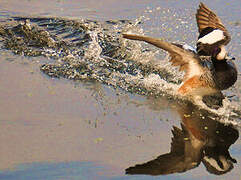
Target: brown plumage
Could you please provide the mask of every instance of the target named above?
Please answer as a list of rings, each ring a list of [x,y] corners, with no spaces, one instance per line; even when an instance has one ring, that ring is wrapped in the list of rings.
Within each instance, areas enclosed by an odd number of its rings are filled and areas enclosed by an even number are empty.
[[[176,45],[165,41],[160,39],[144,36],[139,35],[127,34],[122,34],[124,38],[133,40],[137,40],[146,42],[162,49],[168,52],[170,52],[169,53],[171,57],[169,61],[171,62],[173,66],[179,66],[179,70],[181,71],[185,71],[186,72],[184,76],[183,81],[185,81],[190,78],[190,74],[191,68],[189,68],[190,64],[199,65],[201,62],[200,58],[197,57],[197,55],[190,51],[184,49]],[[203,71],[201,70],[203,69],[199,68],[200,71]]]
[[[209,50],[205,52],[209,55],[204,56],[198,52],[188,49],[181,45],[170,43],[160,39],[140,35],[128,34],[123,34],[123,38],[127,38],[127,39],[143,41],[151,44],[168,52],[170,56],[170,61],[173,66],[179,66],[179,70],[185,72],[183,80],[178,92],[180,95],[193,97],[191,98],[199,104],[202,104],[202,100],[203,96],[207,95],[211,95],[217,93],[221,93],[221,90],[227,89],[235,83],[237,79],[237,70],[234,64],[231,59],[228,59],[227,54],[223,46],[223,45],[228,43],[231,39],[226,29],[223,25],[220,19],[208,8],[201,2],[196,15],[200,36],[199,38],[200,42],[198,42],[200,48],[205,51],[205,48]],[[205,42],[214,42],[214,44],[205,44]],[[214,51],[218,50],[214,57],[213,55],[213,49]],[[218,37],[214,36],[217,34]],[[207,39],[210,37],[212,39]],[[208,51],[211,49],[211,52]]]
[[[199,55],[212,56],[216,58],[218,60],[222,60],[226,59],[227,53],[224,46],[228,44],[230,42],[231,38],[227,30],[223,24],[218,16],[202,3],[200,3],[199,8],[197,11],[196,15],[196,19],[198,28],[200,34],[198,38],[197,45],[197,52]]]
[[[201,95],[201,96],[209,94],[215,93],[217,88],[214,82],[213,81],[208,79],[212,78],[212,73],[207,64],[207,66],[202,66],[206,63],[199,57],[194,53],[188,50],[186,50],[171,43],[169,43],[160,39],[159,39],[143,36],[127,34],[123,34],[123,37],[129,39],[135,40],[144,41],[169,52],[170,56],[171,56],[170,61],[171,62],[173,66],[180,66],[179,70],[185,72],[185,73],[182,86],[179,88],[178,92],[182,95],[190,95],[192,96]],[[205,88],[205,91],[200,92],[192,91],[196,89],[201,89],[199,88]],[[202,76],[202,79],[204,76],[204,81],[200,81]]]
[[[181,128],[173,126],[170,152],[160,155],[156,158],[147,162],[135,165],[130,167],[125,170],[126,174],[137,174],[160,175],[165,175],[175,173],[181,173],[197,167],[198,167],[201,162],[206,166],[207,170],[211,173],[220,175],[221,174],[225,174],[233,169],[233,163],[236,163],[236,160],[230,155],[229,150],[230,146],[236,142],[239,137],[239,132],[231,125],[227,125],[223,124],[216,120],[215,116],[210,116],[207,112],[196,107],[191,104],[184,104],[181,106],[176,106],[181,119]]]
[[[200,3],[199,8],[197,11],[196,15],[196,19],[199,32],[200,33],[206,28],[210,27],[214,29],[219,29],[223,31],[225,36],[225,40],[224,38],[223,43],[225,45],[229,43],[231,39],[231,38],[227,30],[223,24],[218,16],[202,3]]]

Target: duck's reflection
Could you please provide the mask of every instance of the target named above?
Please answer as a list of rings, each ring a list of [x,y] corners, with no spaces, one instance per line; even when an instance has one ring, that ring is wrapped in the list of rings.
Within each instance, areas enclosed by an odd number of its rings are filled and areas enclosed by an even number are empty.
[[[219,117],[214,117],[204,111],[201,111],[192,105],[188,104],[181,107],[179,107],[178,111],[180,115],[182,120],[181,124],[181,128],[173,126],[172,133],[173,135],[171,145],[171,149],[169,153],[163,154],[155,159],[148,162],[142,164],[138,164],[133,167],[126,168],[126,174],[138,174],[161,175],[167,174],[184,172],[188,170],[192,169],[198,166],[202,162],[205,166],[208,172],[219,175],[226,173],[233,169],[233,163],[236,163],[236,160],[230,156],[229,149],[232,144],[238,139],[239,134],[237,130],[231,125],[225,125],[213,119],[217,119]]]

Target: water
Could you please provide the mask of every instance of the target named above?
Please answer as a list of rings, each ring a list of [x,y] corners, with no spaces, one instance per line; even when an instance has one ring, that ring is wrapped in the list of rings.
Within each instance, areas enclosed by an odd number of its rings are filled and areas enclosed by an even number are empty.
[[[0,155],[1,160],[0,175],[1,179],[73,179],[143,179],[164,178],[160,176],[125,175],[125,168],[144,163],[169,152],[170,148],[173,126],[178,127],[185,135],[183,143],[191,142],[187,149],[197,155],[191,158],[196,166],[179,175],[185,179],[190,178],[200,179],[204,176],[208,179],[214,179],[218,176],[209,173],[204,166],[205,162],[199,156],[201,152],[215,152],[219,149],[227,149],[222,154],[226,153],[231,144],[229,152],[232,158],[240,162],[240,141],[237,137],[236,128],[240,129],[240,100],[241,94],[240,87],[241,83],[239,78],[234,87],[224,92],[226,96],[224,107],[219,109],[215,114],[200,111],[175,96],[175,90],[180,82],[182,75],[167,62],[167,58],[163,51],[142,43],[128,41],[121,38],[121,32],[130,32],[158,37],[163,37],[169,41],[178,42],[186,42],[193,46],[196,40],[197,32],[194,15],[199,2],[190,3],[183,1],[155,2],[145,1],[141,2],[115,1],[100,3],[93,1],[72,1],[67,3],[63,1],[52,1],[46,8],[45,1],[38,2],[26,1],[3,1],[0,7],[2,28],[1,45],[1,85],[0,89],[1,133],[0,140],[1,144]],[[240,3],[236,1],[224,2],[225,6],[231,12],[225,12],[220,0],[205,3],[218,13],[232,36],[232,40],[228,48],[236,59],[241,59],[237,49],[240,44],[240,34],[238,30],[240,26]],[[240,177],[239,164],[231,163],[235,165],[231,171],[218,178],[226,179],[236,179]],[[163,177],[169,179],[176,179],[177,173]],[[231,124],[227,128],[223,128],[223,123]],[[240,69],[240,62],[236,61],[236,65]],[[163,166],[171,166],[176,163],[171,163]],[[162,171],[158,174],[168,174]],[[226,138],[227,133],[230,138]]]

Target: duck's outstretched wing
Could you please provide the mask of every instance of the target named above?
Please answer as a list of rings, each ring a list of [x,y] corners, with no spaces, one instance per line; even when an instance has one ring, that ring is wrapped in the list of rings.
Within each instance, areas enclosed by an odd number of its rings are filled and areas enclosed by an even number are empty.
[[[145,36],[130,34],[123,34],[123,37],[128,39],[135,40],[143,41],[149,43],[166,51],[170,54],[171,57],[170,62],[171,62],[173,66],[180,66],[179,70],[185,72],[184,78],[183,81],[184,81],[196,75],[201,75],[199,74],[203,71],[202,68],[201,60],[199,58],[195,53],[188,50],[186,50],[179,46],[165,41],[160,39]]]
[[[158,157],[155,159],[142,164],[138,164],[132,167],[130,167],[125,170],[127,175],[128,174],[140,174],[157,175],[161,175],[184,172],[190,169],[194,168],[199,165],[200,162],[196,163],[194,163],[190,158],[190,162],[185,159],[185,146],[184,141],[185,138],[183,130],[180,129],[174,126],[173,127],[172,134],[173,134],[171,146],[171,152],[169,153],[163,154]]]
[[[198,39],[198,42],[205,44],[225,45],[229,43],[231,39],[231,37],[223,24],[220,19],[215,13],[202,3],[200,3],[199,8],[197,11],[196,15],[196,19],[198,28],[200,35]]]
[[[155,159],[148,162],[142,164],[138,164],[132,167],[130,167],[125,170],[126,174],[130,174],[132,175],[137,174],[156,175],[162,175],[175,173],[180,172],[178,173],[183,172],[188,170],[184,160],[184,157],[182,156],[177,156],[170,153],[166,153],[168,154],[164,154]]]

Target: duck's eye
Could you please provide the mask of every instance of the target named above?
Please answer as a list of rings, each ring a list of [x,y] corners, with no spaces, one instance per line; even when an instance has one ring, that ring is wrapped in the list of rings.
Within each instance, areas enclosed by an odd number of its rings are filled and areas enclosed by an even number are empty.
[[[221,51],[221,48],[217,47],[215,47],[212,53],[212,56],[216,57]]]

